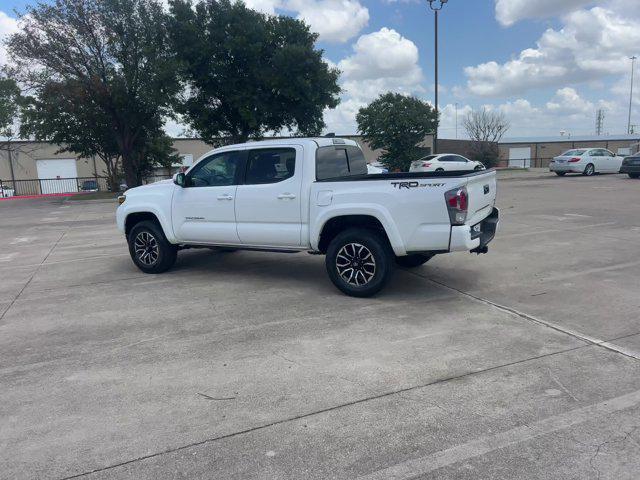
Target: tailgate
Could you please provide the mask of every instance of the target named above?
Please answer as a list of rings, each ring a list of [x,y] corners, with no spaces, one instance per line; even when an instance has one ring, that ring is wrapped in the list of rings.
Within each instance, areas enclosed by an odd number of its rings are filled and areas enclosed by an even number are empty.
[[[488,216],[492,211],[495,204],[496,196],[496,173],[493,169],[480,175],[469,176],[466,186],[468,195],[468,212],[466,224],[472,226],[480,222]]]

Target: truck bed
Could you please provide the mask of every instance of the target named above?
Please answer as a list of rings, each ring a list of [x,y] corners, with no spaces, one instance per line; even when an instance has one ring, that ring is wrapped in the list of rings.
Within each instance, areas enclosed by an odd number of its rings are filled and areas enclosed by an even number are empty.
[[[358,181],[393,180],[404,180],[428,178],[446,178],[471,177],[484,174],[495,171],[495,169],[487,169],[485,170],[471,170],[435,172],[401,172],[391,173],[371,174],[355,175],[329,178],[320,180],[316,180],[316,182],[335,182]]]

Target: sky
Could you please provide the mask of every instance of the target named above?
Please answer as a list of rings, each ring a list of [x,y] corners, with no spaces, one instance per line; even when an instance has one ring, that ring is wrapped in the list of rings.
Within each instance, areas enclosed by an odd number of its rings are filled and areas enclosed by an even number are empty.
[[[511,125],[506,137],[595,134],[596,110],[604,109],[604,134],[626,134],[632,54],[640,57],[640,0],[449,0],[441,10],[439,28],[439,102],[441,114],[440,138],[466,138],[461,118],[473,109],[485,108],[504,112]],[[430,102],[434,101],[434,17],[427,0],[244,0],[249,7],[271,14],[289,15],[304,20],[319,36],[317,47],[323,49],[326,62],[341,69],[341,103],[336,109],[325,111],[326,130],[340,134],[356,134],[355,116],[358,110],[386,91],[409,94]],[[0,37],[19,29],[15,11],[21,12],[29,2],[24,0],[0,0]],[[636,86],[633,100],[632,121],[640,132],[640,59],[636,64]],[[171,122],[167,127],[170,134],[178,134],[183,128]],[[6,54],[0,46],[0,62],[6,61]]]

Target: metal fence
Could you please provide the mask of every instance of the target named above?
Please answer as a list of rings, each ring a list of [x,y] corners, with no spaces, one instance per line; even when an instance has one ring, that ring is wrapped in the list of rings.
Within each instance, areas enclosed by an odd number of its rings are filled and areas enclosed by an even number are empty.
[[[21,196],[48,194],[75,193],[86,192],[109,191],[107,177],[76,177],[74,178],[29,179],[21,180],[4,180],[0,179],[0,197]]]
[[[521,168],[547,168],[552,158],[527,158],[523,159],[504,159],[500,160],[499,165],[500,167]]]

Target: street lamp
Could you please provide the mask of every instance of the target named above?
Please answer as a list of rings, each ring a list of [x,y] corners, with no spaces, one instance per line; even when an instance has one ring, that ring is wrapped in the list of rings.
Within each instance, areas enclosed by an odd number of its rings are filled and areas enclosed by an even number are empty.
[[[433,142],[433,154],[437,153],[438,129],[439,116],[438,115],[438,18],[439,12],[449,0],[429,0],[429,7],[434,11],[435,25],[435,96],[435,100],[436,124]]]
[[[627,133],[630,134],[632,133],[631,116],[632,110],[633,94],[634,74],[635,60],[637,59],[636,55],[629,58],[632,62],[631,63],[631,80],[630,93],[629,108],[628,125],[628,129]]]

